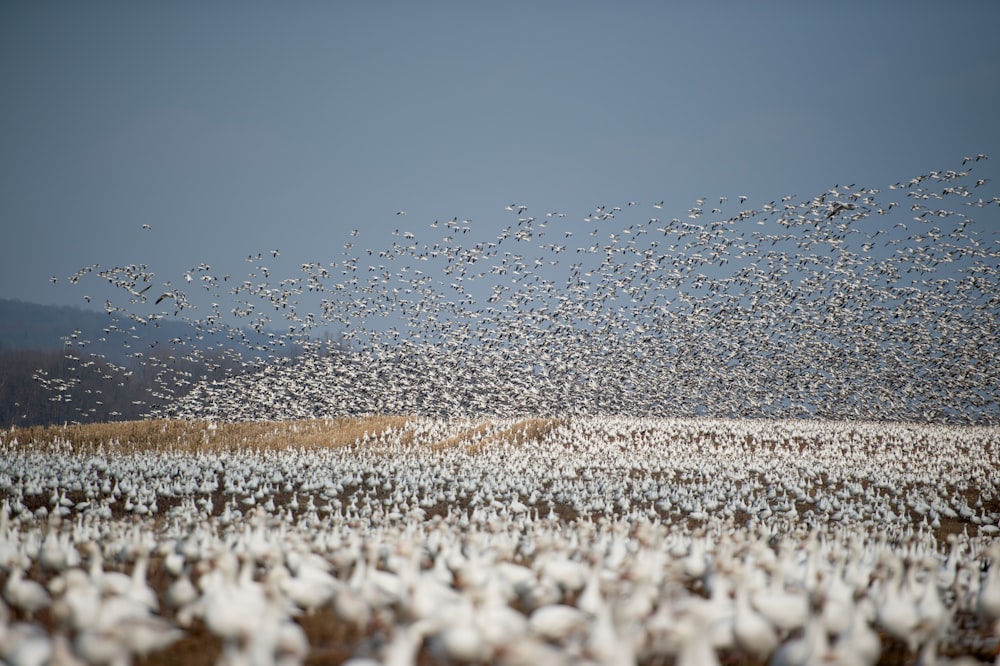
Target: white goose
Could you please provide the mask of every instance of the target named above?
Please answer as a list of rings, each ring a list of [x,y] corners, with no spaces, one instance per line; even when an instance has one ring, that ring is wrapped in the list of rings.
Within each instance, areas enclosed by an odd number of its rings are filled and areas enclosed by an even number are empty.
[[[866,595],[861,594],[849,611],[849,620],[847,628],[839,635],[831,648],[831,661],[841,666],[874,666],[880,658],[882,649],[881,640],[871,625],[875,615],[874,605]]]
[[[893,557],[889,569],[889,579],[885,581],[885,585],[878,603],[876,618],[879,625],[888,633],[899,640],[906,642],[911,651],[915,651],[920,641],[917,632],[919,617],[916,599],[913,594],[913,585],[911,580],[914,575],[915,570],[912,566],[904,573],[903,561],[897,557]]]
[[[770,662],[770,666],[808,666],[825,663],[828,659],[829,642],[822,616],[817,612],[809,615],[804,635],[787,641],[776,650]]]
[[[52,641],[43,628],[38,624],[21,622],[9,624],[9,611],[0,601],[0,659],[12,666],[18,665],[31,666],[44,666],[50,663],[53,653]]]
[[[809,603],[806,594],[803,590],[787,590],[785,573],[782,560],[778,560],[771,567],[771,577],[770,584],[765,588],[751,592],[751,602],[753,607],[773,626],[781,633],[786,634],[803,627],[809,615]]]
[[[992,564],[988,570],[984,580],[980,586],[977,598],[977,609],[980,616],[990,622],[1000,622],[1000,541],[993,544],[989,551]],[[1000,626],[996,629],[1000,633]]]
[[[772,654],[779,644],[779,638],[774,626],[752,607],[749,600],[749,592],[743,582],[738,582],[736,586],[736,607],[734,619],[734,638],[739,648],[759,660],[765,660]]]
[[[51,596],[43,585],[35,581],[24,578],[27,556],[21,556],[16,558],[9,573],[8,578],[3,590],[3,598],[14,607],[21,611],[30,619],[38,612],[48,607],[51,602]]]

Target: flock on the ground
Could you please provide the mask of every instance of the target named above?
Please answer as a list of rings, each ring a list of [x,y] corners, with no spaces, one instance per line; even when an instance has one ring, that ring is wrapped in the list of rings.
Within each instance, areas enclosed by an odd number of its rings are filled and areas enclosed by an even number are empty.
[[[148,406],[150,415],[231,419],[280,419],[383,413],[441,416],[594,415],[820,418],[988,424],[1000,422],[1000,325],[1000,197],[990,195],[990,179],[979,175],[988,156],[975,154],[957,165],[880,187],[846,183],[808,197],[789,195],[758,203],[744,195],[706,197],[690,202],[623,202],[577,212],[543,211],[515,202],[488,219],[419,220],[415,214],[375,216],[359,229],[317,240],[316,254],[285,274],[286,258],[277,249],[248,256],[248,275],[219,274],[209,263],[197,263],[176,279],[166,279],[144,263],[86,267],[69,278],[82,287],[105,281],[115,289],[104,305],[116,319],[105,333],[128,348],[138,329],[152,329],[164,318],[179,317],[192,323],[192,335],[163,341],[155,349],[130,347],[134,360],[159,377],[159,388]],[[205,347],[241,350],[229,359],[229,380],[203,371],[222,362]],[[72,393],[72,379],[51,379],[57,395]],[[94,341],[72,339],[85,360]],[[97,396],[74,396],[82,411]]]
[[[397,666],[417,664],[772,664],[1000,664],[1000,438],[995,427],[692,419],[688,420],[580,417],[532,425],[518,421],[414,418],[341,447],[305,447],[291,434],[287,448],[212,452],[214,425],[206,429],[204,446],[153,451],[131,441],[111,441],[85,450],[67,440],[33,445],[9,431],[1,434],[0,509],[0,659],[12,664],[127,664],[144,654],[174,654],[172,663],[267,664],[338,663]]]

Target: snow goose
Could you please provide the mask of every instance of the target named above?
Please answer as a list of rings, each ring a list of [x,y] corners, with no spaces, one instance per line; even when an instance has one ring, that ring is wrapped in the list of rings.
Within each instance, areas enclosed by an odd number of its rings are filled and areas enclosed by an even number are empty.
[[[266,614],[268,602],[260,585],[252,581],[238,579],[239,564],[235,555],[229,551],[220,551],[210,562],[214,566],[199,582],[203,590],[202,604],[204,621],[209,630],[228,644],[238,645],[250,641],[257,630],[259,621]]]
[[[49,585],[50,591],[57,596],[53,607],[53,611],[60,623],[67,624],[76,632],[92,625],[99,616],[102,604],[101,592],[91,581],[90,577],[80,569],[69,569],[60,576],[52,580]]]
[[[190,576],[189,567],[184,567],[177,578],[170,584],[165,593],[165,601],[168,607],[175,612],[178,623],[182,626],[189,626],[198,610],[197,602],[200,598],[199,592],[192,582]]]
[[[77,653],[89,663],[130,663],[135,656],[142,657],[167,648],[183,636],[184,632],[163,618],[152,614],[148,606],[132,598],[112,596],[103,600],[95,621],[78,633],[74,645]]]
[[[296,571],[294,577],[284,565],[278,563],[268,572],[268,576],[289,599],[300,608],[310,613],[330,602],[336,592],[344,584],[335,578],[326,570],[300,554],[296,557],[291,557],[290,562],[295,563]]]
[[[35,581],[24,578],[27,556],[21,556],[16,558],[9,573],[8,578],[3,590],[3,597],[12,606],[25,614],[30,619],[38,612],[48,607],[51,602],[51,596],[43,585]]]
[[[919,644],[919,639],[917,631],[919,620],[917,601],[913,594],[913,584],[911,580],[915,574],[915,568],[911,566],[904,569],[904,564],[901,558],[893,556],[889,568],[889,576],[877,605],[876,619],[879,625],[889,634],[895,638],[906,643],[910,651],[915,651]]]
[[[564,642],[577,633],[585,631],[589,624],[589,618],[586,613],[575,607],[563,604],[552,604],[543,606],[532,612],[529,618],[529,626],[532,632],[544,639],[556,642]]]
[[[712,644],[710,628],[714,612],[704,600],[696,597],[690,597],[681,605],[676,614],[677,621],[673,629],[676,645],[675,666],[719,666],[720,662]]]
[[[990,622],[1000,622],[1000,542],[995,542],[989,550],[991,564],[985,576],[985,580],[981,583],[977,597],[977,609],[980,616]]]
[[[621,618],[617,617],[610,606],[601,600],[597,605],[586,644],[586,652],[588,656],[594,659],[599,663],[611,666],[633,666],[637,659],[636,655],[635,626]]]
[[[71,563],[71,557],[68,551],[70,547],[58,530],[60,520],[56,519],[50,519],[50,524],[40,550],[38,558],[39,563],[45,571],[58,573],[66,569]]]
[[[740,650],[744,651],[758,660],[765,660],[771,655],[780,642],[774,626],[759,613],[751,607],[749,600],[749,592],[744,583],[740,580],[736,585],[736,605],[733,630],[736,643]]]
[[[799,589],[790,590],[786,589],[786,580],[782,561],[778,560],[771,568],[771,577],[770,584],[765,588],[756,590],[751,593],[751,604],[766,620],[780,632],[785,635],[804,626],[809,614],[809,602],[805,592]]]
[[[53,652],[52,641],[45,630],[39,624],[20,622],[8,625],[7,609],[0,603],[0,660],[12,666],[44,666],[51,663]]]
[[[809,615],[804,635],[788,640],[777,649],[769,662],[770,666],[809,666],[826,663],[828,657],[829,641],[821,615],[818,611]]]
[[[81,550],[90,557],[90,565],[88,572],[92,583],[105,595],[109,594],[120,596],[125,595],[132,584],[133,578],[118,571],[105,571],[103,565],[103,552],[100,544],[89,540],[80,545]]]
[[[158,595],[149,584],[147,578],[150,553],[149,547],[144,544],[136,544],[136,558],[127,588],[123,596],[134,602],[147,608],[151,611],[157,611],[159,607]]]
[[[864,592],[859,592],[855,602],[849,610],[849,620],[847,628],[838,636],[831,648],[831,662],[843,666],[874,666],[878,661],[881,655],[881,640],[871,625],[875,615],[874,605]]]
[[[433,631],[429,632],[431,649],[445,660],[460,663],[480,663],[488,661],[492,654],[492,645],[487,640],[479,621],[478,613],[469,598],[463,597],[450,607],[445,607],[437,614],[428,619],[433,625]]]

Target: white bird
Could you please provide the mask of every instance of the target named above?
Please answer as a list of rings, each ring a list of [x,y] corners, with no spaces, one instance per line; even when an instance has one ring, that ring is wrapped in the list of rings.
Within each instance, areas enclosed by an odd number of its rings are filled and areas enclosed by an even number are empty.
[[[751,607],[749,600],[749,592],[744,584],[737,582],[736,587],[736,607],[733,630],[736,643],[740,649],[760,660],[765,660],[770,656],[779,644],[779,637],[774,627],[760,614]]]
[[[51,597],[44,587],[39,582],[24,578],[25,566],[23,558],[18,558],[11,569],[3,590],[3,598],[14,607],[24,612],[29,619],[36,613],[48,607],[51,602]]]

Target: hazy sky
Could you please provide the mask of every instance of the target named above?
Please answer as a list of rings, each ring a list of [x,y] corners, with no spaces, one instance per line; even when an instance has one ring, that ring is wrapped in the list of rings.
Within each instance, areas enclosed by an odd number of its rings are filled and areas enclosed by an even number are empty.
[[[458,216],[489,233],[511,223],[505,205],[524,202],[535,215],[554,210],[582,218],[596,207],[665,201],[663,214],[678,215],[700,197],[748,195],[764,202],[785,195],[809,197],[847,181],[879,188],[933,169],[959,168],[963,156],[991,152],[993,160],[975,165],[984,175],[1000,170],[1000,2],[641,2],[297,2],[2,2],[0,10],[0,296],[49,303],[85,305],[82,291],[65,280],[82,266],[146,263],[165,281],[204,261],[220,272],[246,273],[246,255],[277,248],[288,265],[336,259],[355,228],[371,247],[402,223],[416,227]]]

